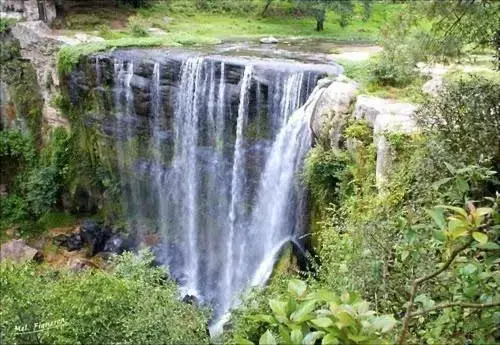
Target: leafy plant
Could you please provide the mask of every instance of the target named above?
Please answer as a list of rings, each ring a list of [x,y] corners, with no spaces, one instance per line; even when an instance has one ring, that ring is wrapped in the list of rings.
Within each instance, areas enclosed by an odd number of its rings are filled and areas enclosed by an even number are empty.
[[[145,37],[149,36],[149,32],[148,32],[146,24],[138,18],[134,17],[129,19],[129,29],[133,37]]]
[[[273,313],[269,314],[250,315],[249,317],[265,325],[266,331],[261,334],[258,340],[258,344],[305,344],[312,345],[321,340],[321,344],[371,344],[382,343],[384,335],[396,325],[394,318],[388,315],[377,316],[375,312],[369,309],[369,303],[361,300],[356,296],[346,293],[339,297],[329,290],[314,290],[308,293],[306,282],[297,279],[293,279],[289,281],[287,293],[270,300],[268,305]],[[253,344],[255,340],[235,339],[236,343]]]
[[[1,341],[7,344],[23,343],[52,344],[72,343],[105,344],[116,343],[151,344],[209,344],[206,329],[207,315],[193,306],[179,300],[175,283],[167,277],[161,269],[152,267],[152,255],[148,252],[142,252],[137,256],[128,252],[112,260],[110,271],[87,269],[82,272],[76,273],[66,270],[56,271],[47,266],[31,264],[16,265],[3,260],[0,264],[0,300],[1,304],[0,317]],[[39,327],[45,324],[55,327]],[[18,331],[25,326],[25,331]]]
[[[464,162],[468,164],[482,164],[489,159],[493,166],[500,162],[500,144],[498,140],[500,136],[500,93],[498,93],[500,86],[498,82],[477,76],[469,79],[462,79],[447,84],[439,97],[427,101],[419,110],[416,115],[418,124],[431,136],[440,141],[449,156],[456,162]]]
[[[411,287],[409,300],[406,304],[406,312],[403,320],[403,324],[398,341],[399,345],[405,344],[410,322],[412,318],[434,311],[453,307],[482,309],[500,306],[500,300],[497,299],[488,303],[472,303],[464,301],[448,302],[430,306],[421,310],[412,313],[412,311],[420,285],[437,277],[450,268],[459,255],[461,254],[475,243],[480,247],[494,249],[499,249],[500,247],[495,244],[488,246],[489,239],[488,232],[500,229],[499,225],[491,226],[491,218],[494,212],[493,208],[483,207],[476,208],[472,202],[468,202],[467,209],[451,206],[439,206],[429,212],[439,230],[435,231],[435,236],[439,241],[444,242],[446,248],[445,253],[445,260],[441,266],[436,270],[424,276],[418,278],[413,281]],[[447,210],[451,213],[446,219],[443,210]]]

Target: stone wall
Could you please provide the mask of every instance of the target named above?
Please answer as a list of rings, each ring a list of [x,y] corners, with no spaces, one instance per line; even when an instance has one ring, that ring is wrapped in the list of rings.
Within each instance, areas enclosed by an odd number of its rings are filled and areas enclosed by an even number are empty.
[[[42,20],[49,24],[56,18],[56,13],[55,0],[2,0],[2,17],[18,19],[24,19],[28,21],[33,21]]]

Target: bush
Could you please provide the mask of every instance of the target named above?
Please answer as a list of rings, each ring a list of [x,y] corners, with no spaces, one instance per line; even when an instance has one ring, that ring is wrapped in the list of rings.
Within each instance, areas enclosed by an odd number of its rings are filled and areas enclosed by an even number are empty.
[[[2,199],[1,221],[3,226],[10,226],[23,221],[35,221],[54,207],[62,191],[69,168],[71,136],[60,126],[51,132],[49,144],[38,154],[35,149],[32,137],[17,131],[10,130],[0,132],[0,156],[5,164],[2,168],[2,174],[5,174],[6,181],[10,184],[8,190],[8,196]]]
[[[6,344],[27,343],[50,344],[66,344],[70,343],[97,344],[125,343],[132,344],[208,344],[208,337],[206,333],[206,315],[193,306],[179,301],[175,285],[170,279],[164,280],[164,271],[151,267],[152,255],[148,252],[142,252],[139,257],[127,252],[113,261],[114,268],[110,273],[99,270],[89,270],[79,273],[74,273],[67,271],[55,271],[46,266],[37,266],[33,264],[16,265],[3,261],[0,265],[1,270],[0,287],[1,308],[0,313],[1,342]],[[19,327],[26,326],[25,332],[35,330],[33,334],[20,334]],[[53,325],[45,327],[39,325]]]
[[[455,164],[460,163],[467,165],[474,164],[484,164],[487,160],[494,166],[500,167],[500,105],[500,82],[476,76],[471,78],[458,80],[447,84],[439,97],[427,101],[416,114],[417,122],[429,136],[440,142],[443,148]]]
[[[384,334],[391,330],[397,323],[391,315],[377,316],[375,312],[370,310],[368,302],[361,300],[356,296],[345,293],[340,298],[328,290],[314,290],[307,292],[307,284],[301,280],[293,279],[289,281],[287,291],[276,296],[268,301],[269,305],[261,314],[250,314],[246,316],[260,325],[255,329],[261,330],[248,335],[247,339],[236,336],[233,341],[238,344],[315,344],[321,340],[322,344],[378,344],[383,342]]]
[[[310,189],[313,196],[318,203],[327,204],[335,201],[338,195],[340,186],[340,181],[344,180],[344,176],[346,173],[346,164],[348,160],[348,156],[337,151],[324,149],[323,147],[318,145],[310,151],[305,161],[303,175],[305,182]]]
[[[147,24],[143,21],[136,17],[134,17],[129,19],[129,30],[132,36],[137,37],[145,37],[149,36],[149,33],[147,29]]]
[[[377,85],[383,86],[404,87],[412,83],[417,78],[418,74],[415,70],[416,66],[416,62],[407,50],[407,46],[398,46],[390,50],[384,50],[374,61],[369,67],[372,77],[371,82]]]

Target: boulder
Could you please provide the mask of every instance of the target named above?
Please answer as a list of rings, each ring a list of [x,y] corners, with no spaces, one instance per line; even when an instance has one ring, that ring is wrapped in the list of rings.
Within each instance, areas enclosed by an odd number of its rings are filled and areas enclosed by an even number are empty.
[[[264,37],[260,39],[260,43],[265,44],[275,44],[279,43],[279,40],[276,38],[272,36],[268,36],[270,37]]]
[[[17,263],[22,263],[33,260],[38,261],[42,259],[42,255],[38,250],[27,245],[24,240],[20,239],[12,240],[8,242],[3,244],[0,248],[0,260],[9,260],[13,261]]]
[[[354,117],[359,120],[365,120],[374,131],[374,139],[377,150],[376,175],[377,186],[381,187],[387,179],[387,175],[394,157],[392,150],[384,134],[388,132],[395,133],[411,134],[417,132],[418,128],[414,119],[414,114],[417,108],[415,105],[408,103],[401,103],[376,97],[364,95],[358,96],[354,111]]]
[[[80,42],[81,43],[89,43],[104,42],[105,40],[104,38],[96,36],[89,35],[85,33],[78,33],[74,35],[74,38]]]
[[[120,254],[132,248],[132,247],[128,240],[117,234],[113,234],[106,242],[104,248],[104,252]]]
[[[97,266],[92,262],[83,258],[75,257],[71,257],[68,262],[67,265],[71,271],[75,272],[79,272],[89,268],[97,268]]]
[[[316,140],[324,143],[328,143],[331,147],[337,147],[340,145],[343,128],[350,114],[350,109],[351,105],[356,99],[357,84],[347,79],[340,78],[329,83],[323,79],[318,82],[318,87],[323,87],[324,90],[317,103],[311,119],[311,129]]]
[[[82,249],[82,248],[84,244],[80,234],[76,232],[69,235],[60,234],[54,237],[53,238],[53,242],[58,245],[64,247],[65,247],[70,251],[74,251]]]
[[[111,230],[100,223],[93,220],[85,220],[80,228],[80,235],[83,241],[89,248],[89,255],[92,256],[104,250],[107,241],[111,236]]]
[[[443,80],[440,76],[437,76],[427,81],[422,87],[422,92],[423,92],[432,96],[437,97],[440,92],[443,88],[444,85]]]
[[[182,302],[188,304],[195,306],[198,305],[198,298],[196,296],[187,294],[183,297]]]

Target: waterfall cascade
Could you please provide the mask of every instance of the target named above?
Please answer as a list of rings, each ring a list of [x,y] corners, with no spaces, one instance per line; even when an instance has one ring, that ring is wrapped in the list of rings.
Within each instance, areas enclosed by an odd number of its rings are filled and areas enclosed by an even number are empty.
[[[300,182],[300,171],[303,158],[311,143],[308,121],[317,99],[316,81],[327,73],[339,74],[337,66],[313,65],[252,59],[176,54],[157,52],[146,57],[142,54],[135,55],[125,51],[95,58],[95,89],[101,93],[102,103],[91,124],[101,127],[106,143],[116,148],[116,160],[123,197],[123,207],[129,224],[143,239],[154,233],[161,235],[155,247],[159,259],[168,267],[173,278],[179,282],[184,292],[213,305],[216,320],[229,310],[244,289],[252,285],[263,284],[270,276],[276,257],[285,243],[296,239],[307,230],[305,191]],[[106,100],[107,89],[113,89],[112,106]]]

